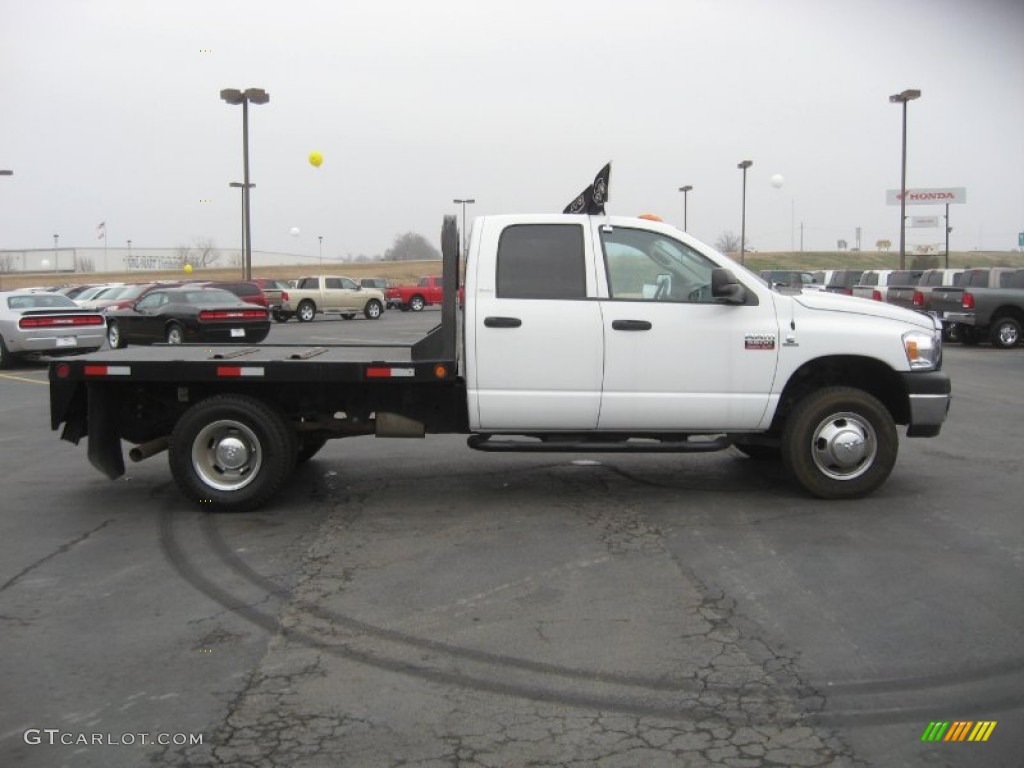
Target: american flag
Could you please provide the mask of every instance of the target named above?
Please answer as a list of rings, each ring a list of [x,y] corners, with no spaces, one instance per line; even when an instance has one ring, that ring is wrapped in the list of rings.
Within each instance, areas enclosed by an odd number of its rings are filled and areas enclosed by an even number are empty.
[[[105,221],[100,223],[97,227],[97,235],[98,239],[105,239],[106,237]]]

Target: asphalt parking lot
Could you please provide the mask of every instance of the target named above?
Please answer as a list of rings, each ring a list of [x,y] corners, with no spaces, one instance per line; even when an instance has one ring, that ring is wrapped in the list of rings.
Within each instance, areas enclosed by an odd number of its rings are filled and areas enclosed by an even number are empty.
[[[50,429],[44,366],[28,363],[0,373],[4,502],[0,522],[1,765],[38,766],[733,766],[1020,766],[1024,747],[1024,485],[1016,427],[1024,412],[1024,352],[947,346],[945,365],[953,380],[954,407],[939,439],[902,441],[897,469],[872,498],[839,504],[808,498],[775,465],[746,460],[734,451],[692,456],[491,455],[472,452],[460,437],[337,440],[297,471],[286,493],[259,514],[205,515],[177,495],[162,455],[129,467],[127,477],[111,483],[89,467],[84,448],[62,443]],[[413,340],[439,319],[429,312],[387,314],[379,321],[329,319],[275,326],[269,341]],[[921,741],[933,721],[995,721],[986,743]]]

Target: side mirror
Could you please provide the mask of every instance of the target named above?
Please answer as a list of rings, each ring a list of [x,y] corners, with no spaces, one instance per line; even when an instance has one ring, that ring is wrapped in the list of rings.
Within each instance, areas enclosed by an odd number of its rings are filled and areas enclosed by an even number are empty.
[[[713,268],[711,278],[712,297],[722,303],[733,304],[744,304],[746,300],[746,290],[737,280],[730,270],[722,268]]]

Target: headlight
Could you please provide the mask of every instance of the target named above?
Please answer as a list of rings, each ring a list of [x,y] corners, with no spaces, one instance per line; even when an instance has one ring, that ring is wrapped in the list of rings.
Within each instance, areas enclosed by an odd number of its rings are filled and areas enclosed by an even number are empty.
[[[912,370],[932,370],[938,368],[941,361],[941,331],[936,330],[931,333],[916,330],[903,333],[903,343],[908,362]]]

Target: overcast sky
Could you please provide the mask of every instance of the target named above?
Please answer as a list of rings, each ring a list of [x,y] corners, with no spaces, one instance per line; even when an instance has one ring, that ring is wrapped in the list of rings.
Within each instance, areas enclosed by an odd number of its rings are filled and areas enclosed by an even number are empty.
[[[712,244],[724,230],[740,232],[741,160],[748,159],[747,239],[758,250],[789,250],[803,221],[805,249],[831,249],[861,226],[865,250],[884,237],[898,244],[899,208],[886,206],[885,189],[899,188],[901,109],[887,98],[909,87],[923,92],[909,107],[908,187],[967,187],[968,203],[951,207],[953,249],[1012,249],[1024,227],[1024,3],[1019,0],[480,0],[390,0],[319,2],[304,0],[0,0],[0,167],[15,173],[0,179],[0,249],[48,248],[58,232],[61,246],[96,247],[96,224],[106,221],[110,246],[170,247],[209,236],[222,248],[239,247],[240,197],[227,183],[242,180],[242,111],[219,100],[221,88],[263,87],[271,102],[249,108],[254,249],[317,255],[321,235],[326,256],[382,253],[400,232],[418,231],[437,243],[443,214],[460,212],[452,198],[475,197],[468,214],[561,211],[611,159],[610,214],[655,213],[682,227],[684,185],[689,184],[689,231]],[[908,244],[943,242],[942,229],[908,229]],[[941,215],[941,206],[917,207],[907,215]],[[325,157],[319,170],[306,161],[313,149]]]

